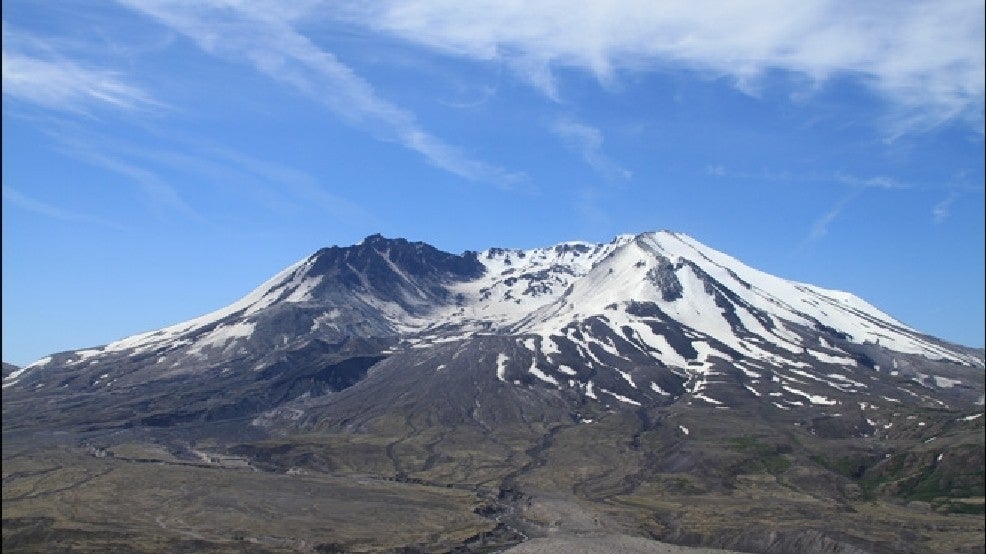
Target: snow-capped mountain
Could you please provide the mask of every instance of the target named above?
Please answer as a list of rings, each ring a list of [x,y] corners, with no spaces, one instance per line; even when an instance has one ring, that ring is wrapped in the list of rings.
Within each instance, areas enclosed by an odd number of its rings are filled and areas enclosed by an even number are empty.
[[[530,250],[493,249],[453,256],[425,244],[373,235],[356,246],[325,248],[285,269],[232,305],[195,319],[95,348],[53,354],[4,378],[5,397],[26,394],[38,397],[83,392],[71,404],[83,410],[102,397],[117,398],[101,421],[135,420],[148,424],[257,415],[294,401],[348,389],[341,402],[393,371],[414,386],[467,376],[474,387],[541,388],[563,403],[594,402],[609,408],[665,405],[680,401],[717,408],[753,402],[779,410],[900,402],[942,407],[983,403],[983,361],[981,353],[923,335],[850,293],[829,290],[768,275],[680,233],[662,232],[620,236],[605,244],[571,242]]]

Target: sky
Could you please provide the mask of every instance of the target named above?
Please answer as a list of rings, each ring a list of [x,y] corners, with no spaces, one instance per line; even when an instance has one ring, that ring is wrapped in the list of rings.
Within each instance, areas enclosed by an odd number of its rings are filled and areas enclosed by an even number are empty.
[[[955,343],[984,346],[984,7],[983,1],[670,0],[664,1],[411,0],[349,1],[124,0],[117,2],[4,0],[2,51],[2,358],[23,365],[50,353],[102,344],[195,317],[234,301],[288,265],[325,246],[354,244],[373,233],[422,241],[451,252],[499,247],[530,248],[574,240],[607,242],[620,234],[666,229],[684,233],[771,274],[857,294],[906,324]]]

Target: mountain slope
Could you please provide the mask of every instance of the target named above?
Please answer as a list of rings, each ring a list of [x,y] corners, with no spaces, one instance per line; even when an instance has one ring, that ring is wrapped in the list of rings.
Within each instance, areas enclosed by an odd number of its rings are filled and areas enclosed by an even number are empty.
[[[452,342],[463,344],[457,352],[470,352],[470,369],[506,383],[534,383],[571,397],[630,407],[667,404],[682,398],[720,407],[754,400],[784,410],[805,406],[828,407],[859,402],[917,402],[927,406],[970,406],[982,400],[982,359],[969,350],[922,335],[853,295],[772,277],[680,234],[664,232],[620,237],[607,244],[570,243],[526,251],[495,249],[455,256],[423,244],[372,236],[353,248],[326,248],[291,266],[233,305],[196,319],[92,349],[60,353],[32,364],[4,378],[4,388],[43,396],[65,392],[95,398],[146,393],[162,386],[171,393],[179,380],[195,392],[183,400],[180,418],[245,416],[306,394],[316,396],[355,384],[370,366],[389,356],[413,365],[422,351]],[[476,354],[489,348],[470,344],[485,336],[512,337],[490,355]],[[155,418],[163,413],[141,414],[145,400],[127,414],[107,418]]]
[[[539,502],[588,502],[623,532],[751,551],[950,551],[954,545],[929,527],[914,544],[885,542],[904,512],[858,513],[862,501],[890,497],[952,512],[982,508],[984,353],[921,334],[852,294],[773,277],[677,232],[619,236],[605,244],[571,242],[530,250],[491,249],[454,256],[422,243],[372,236],[355,246],[325,248],[287,268],[242,299],[209,315],[91,349],[58,353],[8,374],[3,381],[3,426],[6,439],[95,441],[110,451],[164,444],[184,462],[231,457],[276,476],[287,472],[366,476],[419,486],[454,487],[476,492],[505,543],[544,528],[530,511]],[[981,543],[976,529],[965,544]]]

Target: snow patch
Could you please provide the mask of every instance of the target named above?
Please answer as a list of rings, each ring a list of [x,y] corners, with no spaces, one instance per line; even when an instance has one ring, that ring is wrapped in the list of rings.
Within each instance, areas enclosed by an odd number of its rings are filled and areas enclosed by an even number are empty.
[[[637,406],[641,406],[641,403],[624,396],[618,394],[609,390],[600,388],[600,391],[610,395],[622,402]]]
[[[650,383],[650,388],[655,392],[660,395],[665,396],[670,396],[669,392],[663,390],[657,383],[653,382]]]
[[[833,355],[818,351],[809,349],[806,349],[807,353],[821,362],[837,365],[846,366],[856,366],[857,362],[854,359],[850,358]]]
[[[940,388],[950,388],[962,384],[961,380],[947,378],[935,375],[933,378],[935,385]]]
[[[506,367],[506,363],[510,358],[506,355],[500,352],[497,356],[497,368],[496,373],[499,380],[506,382],[505,375]]]
[[[811,394],[786,385],[782,385],[782,388],[790,393],[806,398],[814,405],[834,405],[838,402],[824,396]]]
[[[571,368],[565,365],[561,364],[557,366],[559,371],[564,374],[566,375],[573,376],[577,375],[577,372]]]

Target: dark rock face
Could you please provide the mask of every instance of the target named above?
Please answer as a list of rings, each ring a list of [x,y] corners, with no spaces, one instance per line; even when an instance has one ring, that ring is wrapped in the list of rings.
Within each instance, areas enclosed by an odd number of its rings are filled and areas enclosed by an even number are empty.
[[[356,246],[340,248],[334,247],[320,250],[310,258],[310,276],[325,276],[322,287],[342,286],[351,291],[357,291],[369,294],[379,299],[398,303],[404,308],[415,313],[422,312],[421,303],[444,303],[449,301],[448,290],[444,287],[449,283],[474,279],[482,275],[485,269],[475,252],[466,252],[462,256],[442,252],[424,243],[407,241],[403,239],[386,239],[379,235],[372,235]]]
[[[682,297],[682,287],[675,273],[675,266],[667,258],[659,257],[657,266],[648,271],[647,276],[654,285],[661,293],[662,299],[669,302],[678,299]]]

